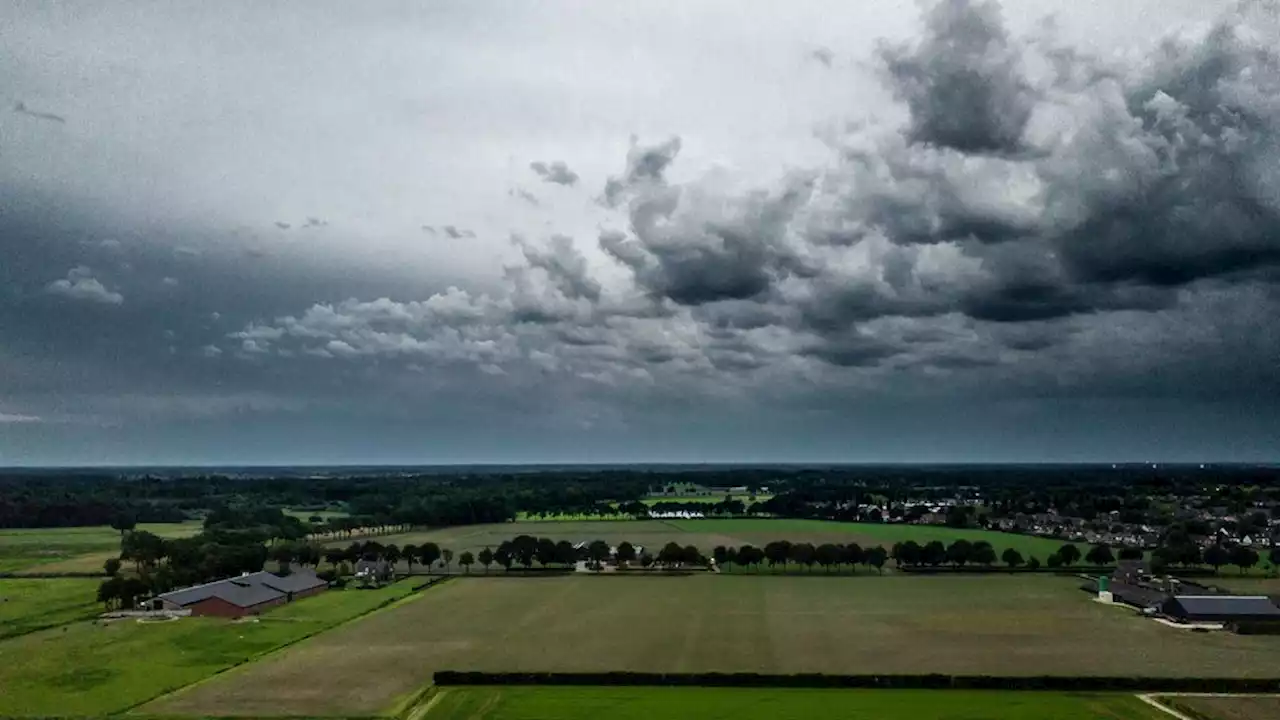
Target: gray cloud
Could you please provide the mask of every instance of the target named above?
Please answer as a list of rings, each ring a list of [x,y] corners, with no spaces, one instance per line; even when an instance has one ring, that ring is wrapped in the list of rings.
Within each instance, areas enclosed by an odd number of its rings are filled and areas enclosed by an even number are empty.
[[[534,194],[523,188],[513,188],[509,191],[509,195],[523,200],[533,206],[539,206],[540,202]]]
[[[818,48],[812,51],[809,56],[829,69],[832,65],[835,57],[834,53],[829,49],[824,47],[822,48]]]
[[[122,294],[109,290],[98,280],[94,277],[91,269],[84,266],[77,266],[68,271],[66,278],[52,281],[46,287],[47,292],[76,300],[112,305],[121,305],[125,299]]]
[[[546,182],[566,186],[574,186],[579,178],[578,174],[570,169],[564,161],[554,161],[549,163],[541,161],[530,162],[530,169]]]
[[[446,225],[441,228],[445,235],[452,239],[471,238],[475,237],[475,232],[467,229],[461,229],[453,225]]]
[[[14,112],[19,114],[38,119],[51,121],[59,123],[65,124],[66,118],[56,114],[29,109],[23,102],[20,101],[14,104]]]
[[[911,115],[911,139],[965,152],[1017,153],[1023,149],[1022,135],[1037,99],[1023,73],[1019,47],[1010,41],[1002,25],[999,5],[992,0],[940,0],[926,15],[926,34],[919,44],[885,48],[880,52],[895,94],[906,103]]]

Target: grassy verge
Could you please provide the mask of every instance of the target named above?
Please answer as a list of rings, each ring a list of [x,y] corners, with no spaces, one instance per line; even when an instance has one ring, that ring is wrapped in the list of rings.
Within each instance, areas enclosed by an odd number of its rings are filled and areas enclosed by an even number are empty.
[[[186,686],[384,606],[410,594],[413,583],[409,580],[382,589],[332,591],[274,609],[255,621],[235,622],[213,618],[190,618],[164,623],[140,623],[134,620],[81,622],[54,630],[38,632],[0,642],[0,716],[98,716],[124,711],[158,696]]]
[[[94,579],[0,579],[0,640],[92,618],[100,609],[96,602],[96,591],[99,581]]]
[[[920,720],[1164,720],[1164,715],[1130,695],[973,691],[820,690],[691,688],[442,688],[424,720],[534,720],[541,717],[562,720],[646,720],[659,717],[668,720],[879,720],[906,718]]]

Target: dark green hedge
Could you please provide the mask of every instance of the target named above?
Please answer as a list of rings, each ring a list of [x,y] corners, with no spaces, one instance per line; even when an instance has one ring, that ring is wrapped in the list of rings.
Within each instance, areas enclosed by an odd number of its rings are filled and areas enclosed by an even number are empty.
[[[748,673],[654,673],[620,672],[588,673],[439,671],[434,674],[434,684],[440,686],[477,685],[670,686],[815,688],[944,689],[1034,690],[1057,691],[1108,691],[1269,693],[1280,691],[1280,679],[1212,678],[1181,677],[1165,678],[1139,677],[1062,676],[910,675],[842,675],[808,674],[776,675]]]

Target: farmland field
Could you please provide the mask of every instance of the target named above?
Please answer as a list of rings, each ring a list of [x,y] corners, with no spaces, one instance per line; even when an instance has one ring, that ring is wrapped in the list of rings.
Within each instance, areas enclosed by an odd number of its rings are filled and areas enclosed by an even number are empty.
[[[1163,720],[1168,716],[1128,695],[966,691],[828,690],[736,688],[702,688],[488,687],[484,688],[442,688],[423,720],[530,720],[552,718],[559,720],[647,720],[654,718],[681,720],[881,720],[892,718],[919,720]]]
[[[948,543],[957,539],[986,540],[992,544],[998,555],[1007,547],[1017,548],[1025,557],[1036,556],[1043,560],[1062,545],[1062,541],[992,531],[900,524],[841,523],[817,520],[777,519],[701,519],[681,520],[519,522],[455,527],[390,535],[378,538],[379,542],[403,545],[432,542],[460,553],[466,550],[477,552],[485,547],[493,547],[520,534],[526,534],[573,542],[601,539],[615,544],[624,540],[656,550],[668,542],[696,546],[708,555],[715,546],[763,545],[775,540],[821,543],[858,543],[864,546],[884,545],[888,549],[894,542],[912,540],[922,543],[937,539]],[[336,540],[327,544],[338,546],[346,545],[350,540]]]
[[[122,711],[161,694],[203,679],[264,652],[325,629],[408,594],[412,583],[407,581],[378,590],[332,591],[273,609],[256,622],[230,622],[214,618],[188,618],[170,622],[141,623],[131,619],[110,622],[84,621],[0,641],[0,717],[65,715],[99,716]]]
[[[1245,696],[1227,697],[1202,697],[1178,696],[1176,697],[1162,697],[1160,702],[1194,717],[1202,717],[1214,720],[1274,720],[1280,717],[1280,696],[1256,697]]]
[[[96,601],[96,591],[99,580],[94,579],[59,578],[55,579],[0,579],[0,640],[35,631],[93,617],[100,609]]]
[[[1216,577],[1204,578],[1201,582],[1229,589],[1234,592],[1244,594],[1280,595],[1280,578],[1240,577],[1231,572]]]
[[[108,558],[117,556],[120,543],[120,532],[106,526],[24,529],[0,529],[0,572],[102,572],[102,563]],[[198,522],[140,524],[137,528],[165,537],[187,537],[198,533],[202,525]]]
[[[769,576],[475,578],[448,583],[425,593],[422,599],[335,630],[145,708],[148,712],[243,715],[361,715],[385,711],[429,682],[434,670],[552,671],[761,672],[1027,674],[1271,676],[1280,655],[1273,637],[1189,633],[1161,626],[1124,609],[1096,604],[1067,577],[1025,576],[839,578],[817,575],[807,578]]]

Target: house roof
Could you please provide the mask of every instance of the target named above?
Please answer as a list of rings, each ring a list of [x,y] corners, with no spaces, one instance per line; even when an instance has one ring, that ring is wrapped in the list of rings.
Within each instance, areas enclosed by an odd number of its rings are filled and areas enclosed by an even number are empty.
[[[278,576],[268,573],[269,577],[262,581],[263,585],[287,593],[295,593],[316,588],[328,584],[311,572],[297,572],[284,576]]]
[[[184,607],[213,597],[217,597],[238,607],[250,607],[281,598],[287,594],[314,588],[325,583],[312,574],[304,573],[282,577],[264,571],[257,572],[160,594],[157,598]]]
[[[1280,618],[1280,609],[1267,596],[1193,595],[1183,595],[1172,598],[1188,615],[1203,616],[1264,616]]]
[[[1121,582],[1111,582],[1108,589],[1114,597],[1124,603],[1140,607],[1148,607],[1158,604],[1170,595],[1165,592],[1157,589],[1144,587]]]

